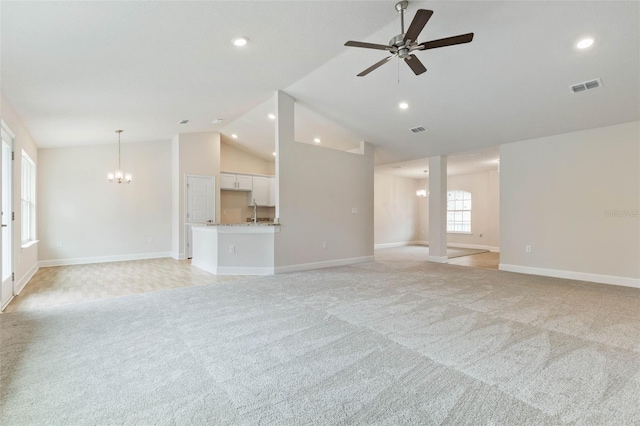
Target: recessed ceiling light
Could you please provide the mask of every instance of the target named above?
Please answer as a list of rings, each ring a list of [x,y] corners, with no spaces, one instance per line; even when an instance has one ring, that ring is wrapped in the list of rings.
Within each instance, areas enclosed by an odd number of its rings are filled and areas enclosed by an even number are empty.
[[[584,49],[589,47],[594,43],[594,39],[590,38],[586,38],[581,40],[576,44],[576,47],[580,49]]]
[[[179,123],[180,124],[186,124],[190,121],[186,119],[182,119],[184,120],[180,120]]]
[[[268,118],[272,120],[275,120],[276,116],[273,114],[268,114]]]
[[[276,152],[273,152],[272,155],[275,156],[277,155]]]
[[[225,119],[217,118],[213,120],[212,121],[213,124],[218,124],[223,122],[224,120]]]
[[[244,37],[237,37],[232,40],[232,42],[235,46],[240,47],[245,46],[248,42],[248,38]]]
[[[408,109],[409,106],[408,103],[404,102],[400,102],[402,103],[398,103],[400,104],[398,105],[400,109]]]
[[[238,135],[236,134],[232,134],[231,137],[235,139],[239,138],[238,137]]]
[[[316,143],[320,143],[321,141],[321,139],[319,138],[314,138],[314,142]]]

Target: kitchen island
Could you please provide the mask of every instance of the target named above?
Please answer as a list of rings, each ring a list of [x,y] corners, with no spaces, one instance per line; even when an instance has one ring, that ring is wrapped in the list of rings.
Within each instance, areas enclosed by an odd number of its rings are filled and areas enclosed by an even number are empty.
[[[280,225],[266,222],[254,223],[193,225],[192,230],[192,265],[199,268],[217,275],[272,275],[274,271],[274,244],[275,234],[280,231]]]

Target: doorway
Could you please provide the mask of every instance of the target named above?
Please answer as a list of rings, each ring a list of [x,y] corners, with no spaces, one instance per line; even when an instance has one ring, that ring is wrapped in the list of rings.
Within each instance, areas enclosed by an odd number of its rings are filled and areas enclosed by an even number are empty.
[[[196,224],[203,224],[215,222],[215,178],[211,176],[185,175],[185,258],[192,258],[192,240],[191,227]]]
[[[2,281],[0,289],[0,296],[2,309],[10,302],[14,295],[13,278],[12,239],[12,205],[11,201],[12,197],[12,166],[13,136],[2,122],[1,134],[2,144],[0,164],[1,162],[1,182],[0,189],[1,207],[2,241],[0,247],[0,255],[1,259],[0,266],[0,274]]]

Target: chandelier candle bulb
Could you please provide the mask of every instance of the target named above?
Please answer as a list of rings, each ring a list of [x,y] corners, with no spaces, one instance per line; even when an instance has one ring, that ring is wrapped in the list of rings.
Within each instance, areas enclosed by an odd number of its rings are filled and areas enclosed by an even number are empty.
[[[108,182],[113,183],[113,182],[122,183],[131,183],[132,179],[132,173],[126,173],[121,170],[121,143],[120,136],[123,130],[117,130],[114,132],[118,133],[118,169],[115,170],[115,172],[108,172],[107,177]]]

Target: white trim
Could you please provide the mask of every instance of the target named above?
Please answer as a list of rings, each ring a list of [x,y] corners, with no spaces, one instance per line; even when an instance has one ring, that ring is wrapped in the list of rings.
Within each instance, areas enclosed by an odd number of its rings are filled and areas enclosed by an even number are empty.
[[[2,312],[11,302],[14,299],[15,295],[12,295],[2,307],[0,308],[0,312]]]
[[[447,247],[456,248],[462,248],[475,249],[488,250],[492,252],[500,252],[500,248],[486,245],[467,244],[457,243],[447,243]]]
[[[39,261],[39,267],[63,266],[68,265],[90,264],[95,263],[100,263],[126,261],[172,257],[170,252],[157,252],[155,253],[144,253],[124,255],[105,256],[97,257],[77,258],[65,259],[45,260]]]
[[[596,274],[590,273],[540,268],[499,263],[499,270],[504,271],[551,277],[560,278],[583,281],[588,281],[598,283],[623,286],[629,287],[640,288],[640,279],[627,277]]]
[[[19,295],[24,288],[37,272],[39,270],[39,266],[37,263],[24,275],[18,280],[14,286],[14,291],[15,295]]]
[[[374,261],[374,256],[362,256],[364,257],[349,258],[326,261],[309,263],[275,267],[275,274],[303,271],[338,266],[343,266],[360,263]]]
[[[427,256],[427,261],[431,262],[444,264],[448,263],[448,257],[446,256]]]
[[[218,275],[274,275],[274,267],[218,267],[215,273]]]
[[[22,250],[25,250],[34,245],[38,243],[40,241],[36,239],[37,240],[31,240],[27,242],[22,244],[21,247]]]
[[[391,248],[398,247],[415,245],[419,245],[420,241],[406,241],[408,242],[404,242],[388,243],[374,244],[374,249],[378,249]]]

